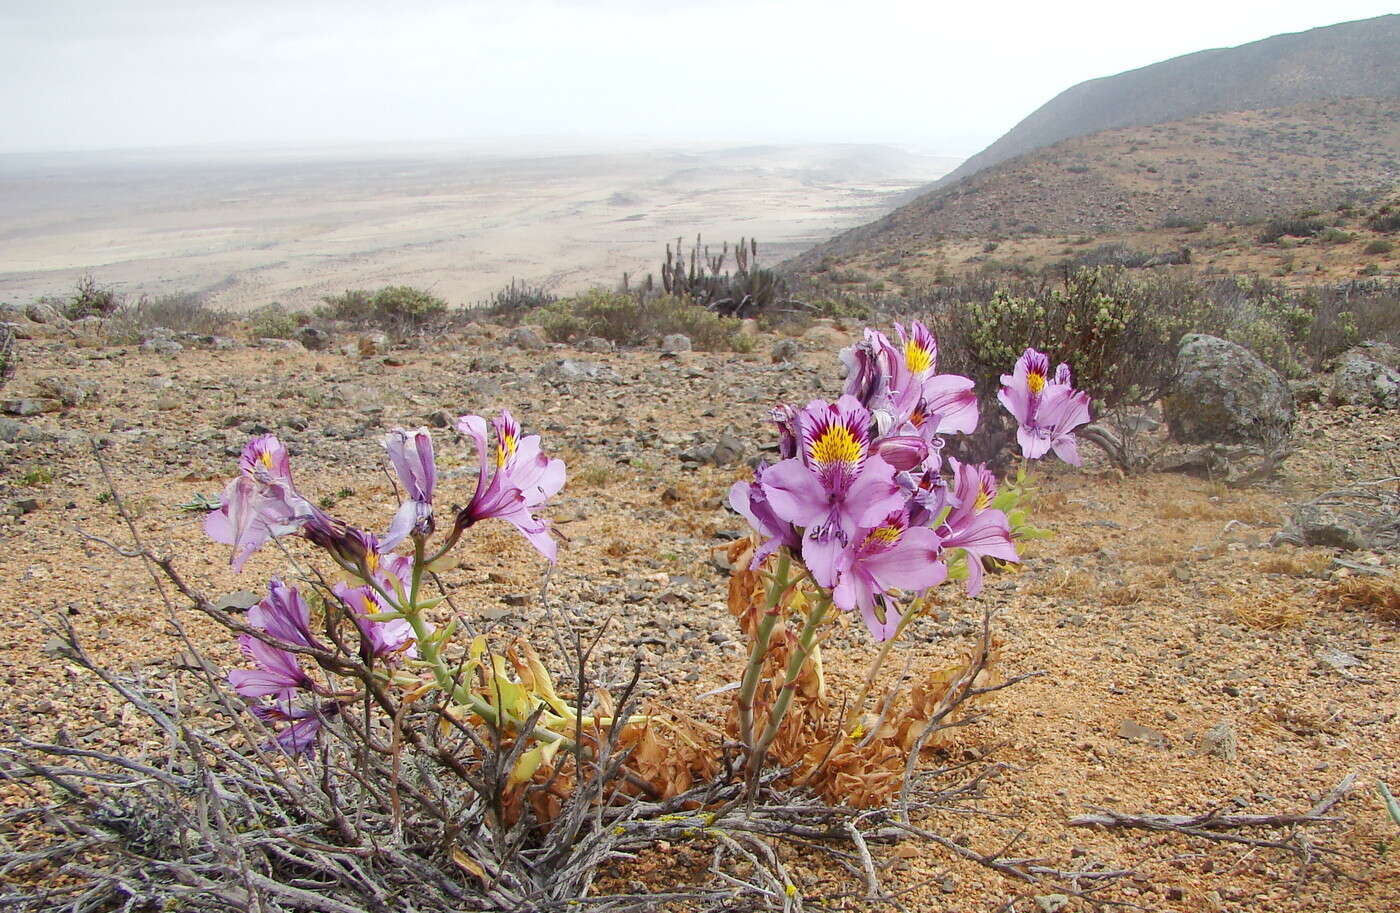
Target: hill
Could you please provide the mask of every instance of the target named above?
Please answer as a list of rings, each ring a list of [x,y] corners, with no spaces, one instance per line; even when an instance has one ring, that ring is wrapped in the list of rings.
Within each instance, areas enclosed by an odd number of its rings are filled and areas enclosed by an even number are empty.
[[[948,186],[982,169],[1066,139],[1121,127],[1170,122],[1212,112],[1286,108],[1303,102],[1361,96],[1400,97],[1400,13],[1272,37],[1232,48],[1204,50],[1112,76],[1087,81],[1067,89],[1017,124],[1012,130],[933,186]]]

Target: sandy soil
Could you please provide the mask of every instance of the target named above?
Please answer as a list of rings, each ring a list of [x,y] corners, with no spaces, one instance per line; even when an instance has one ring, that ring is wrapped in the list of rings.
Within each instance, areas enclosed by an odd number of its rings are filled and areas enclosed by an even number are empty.
[[[758,238],[761,262],[771,265],[843,229],[869,221],[902,202],[901,195],[950,171],[959,161],[876,145],[689,147],[608,153],[502,153],[458,148],[340,150],[204,155],[173,153],[0,157],[0,299],[24,304],[38,295],[67,293],[85,271],[133,295],[204,292],[214,305],[237,311],[275,302],[301,307],[346,289],[408,284],[430,289],[453,304],[475,304],[517,277],[561,294],[658,270],[666,242],[700,233],[712,241]]]
[[[1035,520],[1058,534],[1029,548],[1023,573],[995,577],[980,602],[1000,607],[1006,673],[1046,671],[987,704],[988,719],[958,735],[956,758],[988,753],[1003,765],[961,814],[935,815],[923,824],[984,853],[1003,847],[1061,869],[1132,869],[1103,896],[1150,911],[1378,911],[1400,909],[1400,848],[1375,791],[1378,778],[1400,783],[1400,629],[1364,608],[1340,605],[1330,587],[1351,573],[1327,550],[1267,546],[1288,504],[1345,482],[1393,476],[1398,417],[1313,409],[1301,413],[1297,451],[1277,481],[1244,492],[1173,474],[1120,478],[1091,459],[1084,470],[1044,465]],[[269,574],[287,572],[286,558],[266,548],[237,576],[182,505],[219,490],[248,434],[271,428],[291,444],[300,487],[350,522],[383,529],[393,505],[376,436],[386,426],[419,424],[438,410],[486,412],[507,405],[570,464],[571,482],[550,512],[563,544],[548,603],[566,619],[591,629],[611,618],[613,635],[598,670],[603,681],[623,674],[640,641],[653,693],[701,717],[719,719],[723,704],[697,696],[736,677],[742,653],[711,552],[742,524],[722,507],[722,495],[741,469],[685,466],[680,453],[731,428],[754,451],[772,439],[762,420],[771,403],[833,394],[840,387],[831,345],[808,344],[799,364],[771,365],[767,357],[696,354],[673,360],[642,349],[607,356],[499,351],[490,328],[365,361],[292,349],[189,350],[167,357],[125,349],[75,349],[60,343],[26,342],[15,390],[51,375],[94,384],[101,398],[65,412],[25,421],[60,440],[0,445],[5,499],[35,499],[34,511],[0,519],[0,600],[11,609],[0,665],[6,691],[0,717],[39,738],[63,728],[78,742],[159,747],[146,733],[132,730],[114,697],[43,651],[47,637],[25,610],[69,615],[90,644],[115,665],[163,675],[182,653],[144,571],[77,532],[125,540],[83,435],[95,434],[144,537],[212,595],[261,586]],[[1068,819],[1096,805],[1129,812],[1303,811],[1354,771],[1360,786],[1338,808],[1339,823],[1313,838],[1348,854],[1335,860],[1348,878],[1275,852],[1168,835],[1069,828]],[[511,530],[487,528],[449,578],[459,607],[499,633],[527,631],[543,641],[538,558]],[[1038,891],[933,847],[876,849],[885,882],[910,909],[1039,911]],[[889,667],[931,668],[968,646],[981,606],[949,590],[941,613],[920,623]],[[674,883],[677,870],[703,878],[704,846],[674,846],[608,873],[620,882]],[[833,629],[823,646],[830,677],[838,683],[860,677],[873,651],[860,623]],[[796,861],[800,891],[827,909],[857,909],[860,887],[846,873]],[[543,360],[567,356],[608,362],[624,381],[552,387],[534,373]],[[444,498],[464,500],[469,453],[437,431]],[[190,616],[188,630],[218,663],[239,661],[229,636]],[[1204,734],[1223,723],[1236,733],[1237,757],[1204,752]],[[1394,555],[1350,553],[1343,559],[1395,576]]]

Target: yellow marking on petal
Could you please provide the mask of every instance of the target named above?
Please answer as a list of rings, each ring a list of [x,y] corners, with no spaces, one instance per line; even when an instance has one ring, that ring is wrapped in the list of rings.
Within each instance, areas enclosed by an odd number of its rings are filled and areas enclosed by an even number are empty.
[[[887,545],[891,545],[898,541],[901,536],[903,531],[900,527],[891,525],[885,525],[870,531],[866,541],[877,540]]]
[[[503,467],[515,454],[517,447],[517,442],[515,436],[507,434],[502,436],[496,450],[496,463],[498,468]]]
[[[910,420],[916,429],[922,428],[927,417],[922,404],[917,406],[911,415]]]
[[[366,552],[364,560],[366,569],[372,573],[377,572],[380,562],[380,557],[378,553],[372,550]]]
[[[812,461],[823,464],[838,463],[854,464],[860,460],[863,454],[861,445],[851,430],[843,425],[837,424],[826,429],[819,438],[812,443],[810,454]]]
[[[974,502],[974,512],[980,512],[988,508],[991,502],[991,498],[988,493],[985,487],[979,485],[978,493]]]
[[[1046,377],[1038,372],[1028,372],[1027,377],[1027,387],[1030,393],[1037,395],[1041,393],[1046,385]]]
[[[273,467],[272,456],[270,451],[264,450],[259,455],[259,460],[265,468],[271,470]]]
[[[933,356],[931,351],[912,339],[905,344],[905,357],[907,366],[912,373],[919,374],[931,369],[933,362]]]

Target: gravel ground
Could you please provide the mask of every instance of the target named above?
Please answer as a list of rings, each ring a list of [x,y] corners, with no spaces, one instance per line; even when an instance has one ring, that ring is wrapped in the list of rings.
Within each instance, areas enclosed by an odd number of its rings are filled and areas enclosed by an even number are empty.
[[[448,583],[457,606],[489,627],[547,642],[546,611],[587,627],[610,624],[598,677],[615,681],[640,651],[654,699],[718,722],[726,706],[702,693],[737,678],[743,650],[724,604],[725,577],[713,556],[743,525],[722,503],[725,491],[773,441],[763,420],[771,404],[837,393],[836,327],[806,341],[796,362],[770,364],[766,337],[751,356],[637,350],[591,355],[560,347],[533,354],[503,347],[499,328],[486,326],[368,358],[277,345],[210,351],[191,345],[173,354],[28,340],[6,400],[39,391],[45,378],[90,391],[78,405],[0,425],[0,573],[12,631],[0,647],[1,719],[40,739],[64,730],[77,743],[145,745],[115,699],[44,650],[48,638],[32,616],[65,613],[111,665],[161,675],[183,652],[145,570],[83,534],[127,542],[88,441],[95,440],[144,538],[208,595],[259,588],[288,558],[264,548],[235,576],[222,549],[204,540],[194,498],[218,494],[248,436],[273,430],[289,444],[300,489],[355,525],[384,529],[395,503],[378,434],[506,406],[569,465],[570,482],[549,512],[563,547],[544,594],[539,557],[508,527],[476,529]],[[1048,672],[995,697],[985,721],[959,732],[954,751],[972,759],[987,752],[1004,764],[975,805],[981,812],[925,822],[983,852],[1002,848],[1065,870],[1101,865],[1135,871],[1103,896],[1153,910],[1386,910],[1400,908],[1400,844],[1375,791],[1377,778],[1400,784],[1400,628],[1329,594],[1338,578],[1374,571],[1395,578],[1394,555],[1336,551],[1267,545],[1292,503],[1345,483],[1395,476],[1400,418],[1309,407],[1300,418],[1298,449],[1275,481],[1243,492],[1185,476],[1148,473],[1124,479],[1090,458],[1082,471],[1059,464],[1038,467],[1035,521],[1057,535],[1030,544],[1022,572],[995,577],[976,603],[948,590],[938,611],[915,629],[889,668],[943,663],[970,644],[984,603],[1000,608],[1005,673]],[[1318,837],[1345,851],[1348,880],[1270,852],[1164,834],[1070,828],[1067,820],[1096,805],[1128,812],[1302,811],[1355,771],[1360,785],[1338,809],[1342,822]],[[885,881],[911,909],[975,910],[1055,908],[1056,900],[933,847],[876,850]],[[670,846],[608,874],[618,882],[673,883],[678,869],[703,874],[704,848]],[[832,630],[823,649],[832,682],[858,681],[874,652],[859,621]],[[861,888],[846,872],[796,860],[804,895],[831,908],[855,908]],[[443,500],[467,500],[476,457],[445,429],[435,431]],[[186,612],[187,630],[215,662],[236,663],[237,650],[223,631]],[[607,366],[600,380],[559,381],[549,366],[564,358]],[[716,443],[741,453],[729,466],[696,459]]]

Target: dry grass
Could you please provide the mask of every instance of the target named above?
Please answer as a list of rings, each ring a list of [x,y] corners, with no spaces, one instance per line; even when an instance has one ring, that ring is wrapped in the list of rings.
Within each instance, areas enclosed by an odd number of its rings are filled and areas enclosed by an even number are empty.
[[[1269,554],[1252,563],[1252,569],[1261,574],[1275,574],[1300,578],[1320,576],[1330,564],[1330,556],[1324,552],[1295,554]]]
[[[1095,577],[1087,571],[1075,569],[1067,569],[1062,571],[1057,571],[1027,587],[1026,592],[1032,596],[1054,596],[1071,598],[1081,596],[1094,591],[1098,587]]]
[[[1400,624],[1400,574],[1392,574],[1387,578],[1348,578],[1325,590],[1322,596],[1335,599],[1343,605],[1367,607],[1384,621]]]
[[[1249,627],[1264,630],[1277,630],[1299,626],[1312,616],[1313,611],[1311,607],[1295,601],[1290,597],[1261,594],[1237,594],[1226,603],[1227,611],[1233,620]]]

